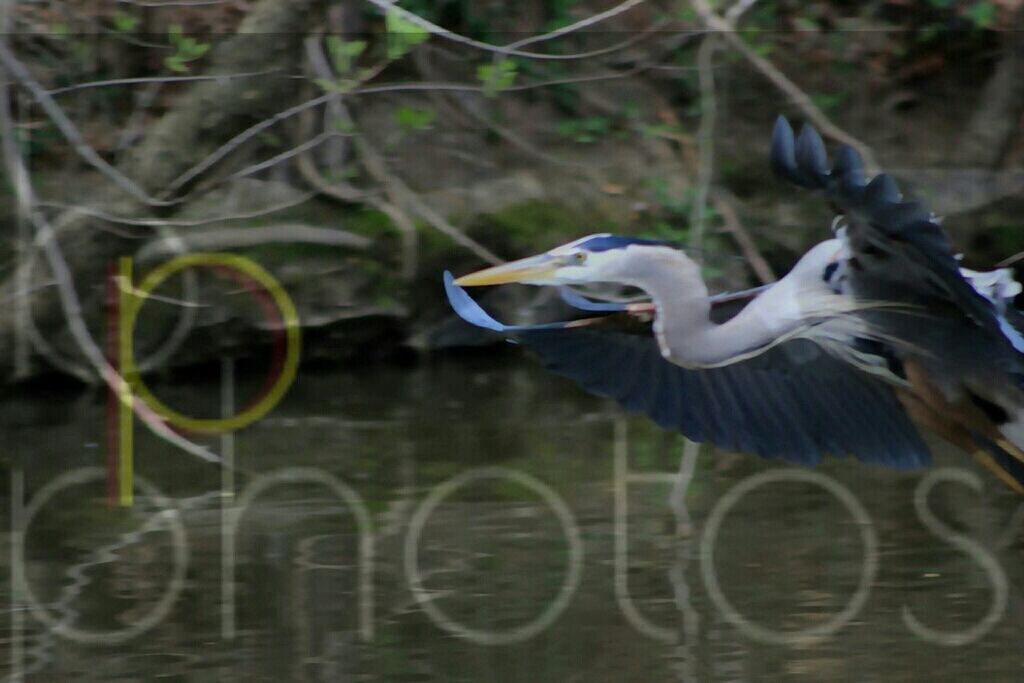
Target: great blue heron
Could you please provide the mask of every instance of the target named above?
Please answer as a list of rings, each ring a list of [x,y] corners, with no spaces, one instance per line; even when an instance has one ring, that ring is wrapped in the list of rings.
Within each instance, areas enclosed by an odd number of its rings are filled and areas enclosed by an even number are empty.
[[[445,273],[447,293],[455,310],[469,322],[505,333],[537,351],[549,369],[697,441],[709,441],[725,448],[813,464],[827,453],[897,467],[915,467],[930,463],[930,455],[912,420],[970,452],[1017,492],[1024,492],[1024,319],[1011,305],[1021,287],[1007,270],[980,272],[962,270],[936,218],[917,203],[903,202],[894,180],[882,173],[866,184],[859,155],[849,147],[841,148],[830,171],[822,139],[808,126],[795,140],[789,123],[780,116],[773,134],[771,161],[776,172],[797,185],[822,192],[840,212],[835,237],[810,249],[784,278],[767,287],[710,297],[698,265],[672,243],[604,234],[588,236],[542,254],[454,279]],[[505,326],[488,316],[461,287],[510,283],[565,286],[599,282],[618,283],[642,289],[650,298],[650,305],[597,303],[568,291],[567,302],[597,315],[580,321],[529,326]],[[651,309],[654,323],[637,335],[635,320]]]

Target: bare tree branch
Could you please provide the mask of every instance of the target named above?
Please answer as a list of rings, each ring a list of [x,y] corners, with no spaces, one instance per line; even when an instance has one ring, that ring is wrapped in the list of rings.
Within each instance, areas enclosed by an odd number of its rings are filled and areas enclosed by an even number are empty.
[[[759,71],[778,88],[789,96],[791,100],[818,129],[823,134],[852,147],[862,156],[867,171],[871,174],[877,173],[879,167],[873,152],[866,144],[840,128],[829,119],[798,86],[769,61],[754,51],[735,30],[734,24],[715,14],[706,0],[691,0],[694,9],[708,27],[721,33],[722,37],[735,48]]]
[[[473,39],[453,32],[429,21],[422,17],[401,7],[393,0],[366,0],[386,12],[392,12],[431,34],[451,41],[507,57],[517,57],[540,60],[558,60],[562,61],[584,59],[594,55],[590,52],[571,55],[557,55],[522,51],[516,48],[523,45],[544,41],[563,36],[585,27],[593,25],[629,10],[646,0],[628,0],[606,11],[546,34],[535,36],[504,46],[500,46]]]
[[[774,282],[777,278],[770,265],[761,253],[753,239],[743,225],[731,200],[726,192],[716,189],[711,198],[714,205],[723,218],[723,229],[731,235],[739,247],[746,261],[763,284]]]
[[[233,137],[204,159],[176,177],[164,190],[165,194],[172,194],[176,192],[220,161],[237,148],[263,131],[305,110],[316,107],[328,101],[332,94],[328,93],[288,108],[244,130]]]
[[[139,201],[154,206],[171,206],[176,201],[163,201],[151,196],[132,180],[104,160],[91,146],[87,144],[79,131],[52,97],[32,76],[27,69],[15,56],[8,45],[6,38],[0,38],[0,63],[29,91],[80,156],[88,163],[114,182],[117,186]]]
[[[120,216],[82,205],[75,205],[49,201],[38,201],[36,206],[60,209],[70,214],[78,214],[102,220],[109,223],[146,227],[170,226],[175,227],[196,227],[213,223],[241,220],[248,220],[291,208],[306,202],[314,197],[316,193],[312,192],[306,192],[294,198],[252,211],[227,214],[192,220],[166,218],[135,218],[127,216]]]
[[[556,39],[596,24],[628,11],[646,1],[644,0],[625,0],[624,2],[609,9],[560,28],[545,34],[525,38],[507,45],[504,49],[516,49],[527,45]]]
[[[281,72],[279,70],[273,69],[246,73],[224,74],[190,75],[186,76],[163,76],[115,79],[85,82],[45,91],[48,95],[57,96],[87,89],[143,84],[162,84],[183,82],[224,81],[234,79],[249,78],[268,75]]]
[[[713,65],[714,53],[717,47],[717,37],[712,35],[705,38],[699,48],[697,58],[699,76],[700,98],[699,102],[701,115],[697,134],[698,144],[698,168],[696,186],[690,214],[690,225],[689,246],[699,250],[702,246],[705,224],[705,214],[713,175],[714,143],[714,130],[717,106],[715,92]]]
[[[354,142],[368,173],[384,185],[386,191],[394,203],[409,210],[430,224],[457,244],[469,250],[488,263],[496,265],[505,261],[456,228],[431,208],[395,174],[389,171],[383,156],[362,136],[357,136]]]
[[[343,230],[322,228],[300,224],[284,224],[270,226],[249,226],[242,228],[228,228],[188,234],[176,238],[181,244],[174,244],[163,238],[149,242],[137,253],[136,258],[143,262],[150,261],[181,252],[183,248],[192,251],[210,251],[260,245],[270,243],[304,243],[364,250],[372,244],[370,239]]]

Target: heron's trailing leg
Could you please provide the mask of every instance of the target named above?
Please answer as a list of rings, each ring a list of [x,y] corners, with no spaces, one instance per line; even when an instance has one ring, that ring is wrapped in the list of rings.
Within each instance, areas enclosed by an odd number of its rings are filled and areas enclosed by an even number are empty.
[[[669,505],[675,516],[677,524],[677,536],[689,536],[692,532],[692,523],[686,503],[686,495],[694,475],[700,445],[696,442],[687,439],[684,444],[679,472],[672,488],[669,499]]]

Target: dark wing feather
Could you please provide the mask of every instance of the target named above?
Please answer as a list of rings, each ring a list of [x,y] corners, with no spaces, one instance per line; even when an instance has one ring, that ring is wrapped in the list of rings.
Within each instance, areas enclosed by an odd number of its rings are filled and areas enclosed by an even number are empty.
[[[678,431],[695,441],[710,441],[724,448],[805,463],[817,463],[824,454],[853,455],[861,460],[897,467],[917,467],[931,460],[926,447],[888,387],[827,354],[811,341],[795,340],[778,345],[756,357],[721,368],[686,369],[664,360],[653,338],[617,332],[582,329],[547,329],[518,331],[515,338],[538,353],[550,371],[574,380],[589,392],[614,399],[630,411],[646,415],[663,428]]]
[[[976,291],[963,277],[945,232],[925,208],[915,202],[903,202],[897,185],[890,175],[880,174],[864,185],[862,160],[855,150],[846,146],[840,149],[834,167],[829,172],[821,139],[811,127],[805,126],[795,143],[792,127],[781,115],[774,126],[770,161],[777,174],[799,186],[820,191],[846,216],[848,241],[857,265],[871,270],[858,277],[855,267],[851,280],[856,290],[873,298],[884,298],[891,293],[890,301],[947,301],[992,335],[1005,339],[999,327],[999,315],[990,302]]]

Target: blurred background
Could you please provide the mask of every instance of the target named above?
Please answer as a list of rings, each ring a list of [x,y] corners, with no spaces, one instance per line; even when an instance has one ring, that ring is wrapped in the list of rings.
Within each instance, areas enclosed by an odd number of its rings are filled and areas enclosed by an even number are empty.
[[[3,143],[0,343],[3,528],[0,654],[11,680],[647,681],[1020,679],[1023,618],[1019,501],[957,453],[938,448],[939,473],[889,471],[835,460],[816,470],[852,494],[853,508],[826,486],[781,475],[736,501],[709,548],[706,524],[729,490],[779,466],[704,447],[689,485],[690,524],[679,530],[665,503],[683,440],[545,373],[524,353],[452,317],[440,278],[541,251],[583,235],[604,231],[678,240],[699,251],[711,290],[740,289],[779,278],[809,246],[831,236],[829,207],[773,178],[766,159],[775,116],[814,123],[829,144],[848,143],[938,213],[969,268],[990,268],[1024,251],[1024,2],[1009,0],[830,1],[524,0],[514,3],[460,0],[36,1],[0,6],[0,133]],[[158,419],[120,407],[116,370],[135,371],[165,406],[187,417],[216,421],[264,405],[256,420],[215,429],[161,430]],[[509,286],[484,293],[480,302],[504,322],[529,322],[567,315],[551,292]],[[243,256],[259,273],[206,257],[145,287],[145,275],[187,253]],[[136,310],[125,297],[136,284],[147,290]],[[301,343],[281,336],[291,322],[300,329]],[[287,349],[300,349],[294,375]]]

